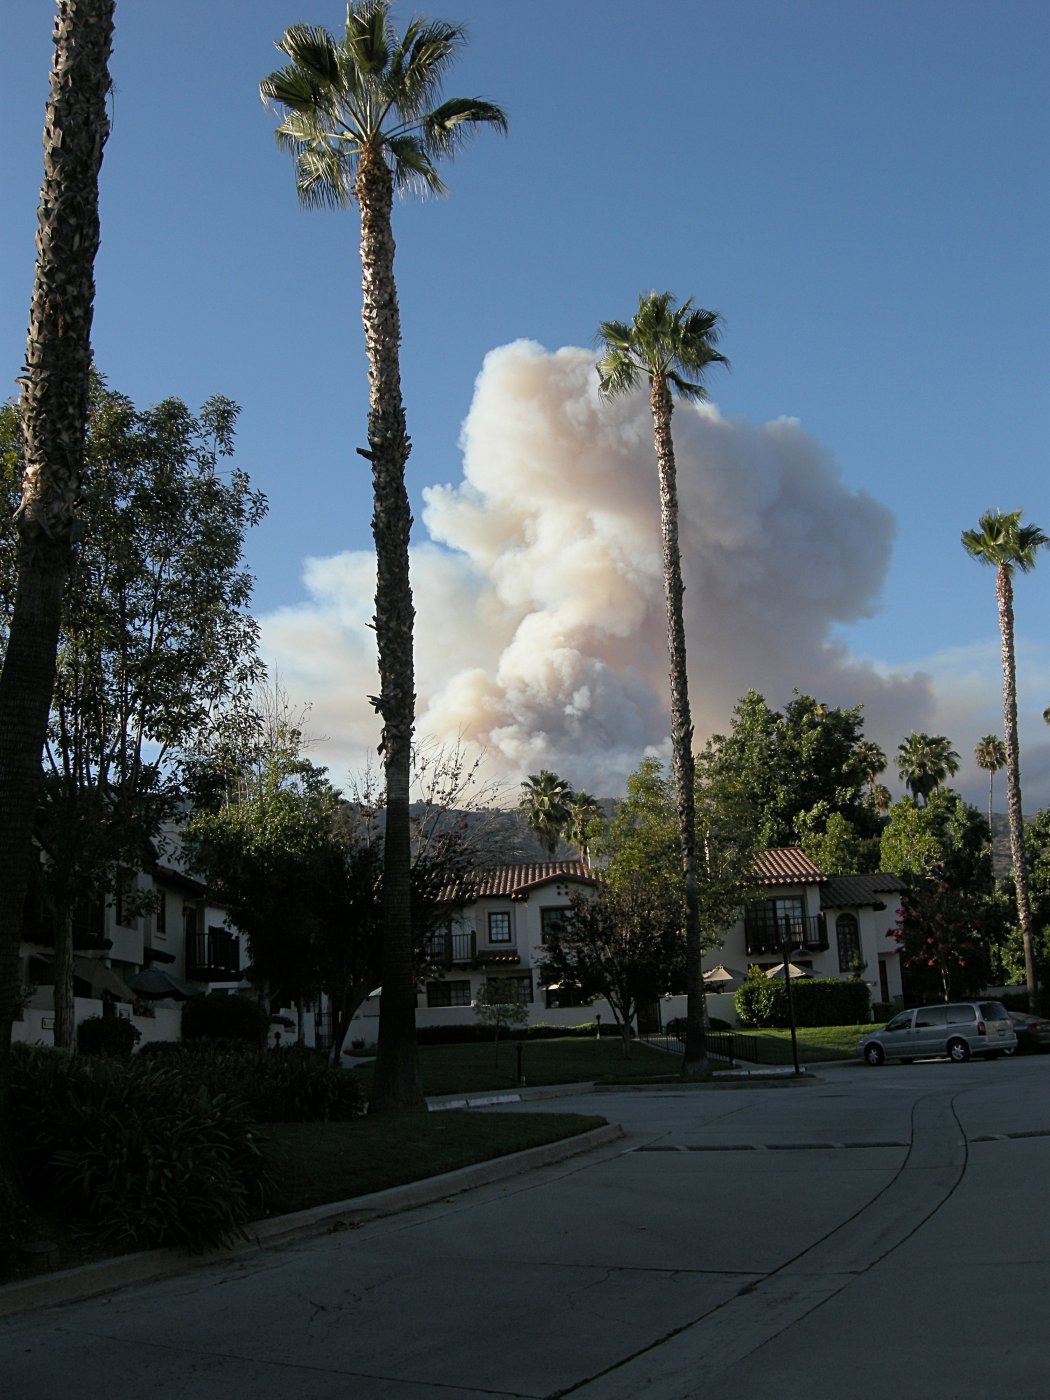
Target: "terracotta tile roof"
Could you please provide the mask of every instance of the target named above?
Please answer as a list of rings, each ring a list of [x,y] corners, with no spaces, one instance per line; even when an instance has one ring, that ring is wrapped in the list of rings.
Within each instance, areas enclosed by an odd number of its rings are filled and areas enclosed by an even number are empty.
[[[546,862],[532,862],[496,867],[479,875],[468,897],[472,901],[480,898],[501,897],[515,899],[527,898],[530,891],[543,884],[561,879],[568,879],[590,885],[596,883],[585,864],[578,860],[559,860]],[[463,897],[459,886],[450,886],[441,892],[440,898],[450,900]]]
[[[844,907],[895,903],[898,894],[904,889],[905,883],[901,877],[886,873],[837,876],[828,877],[827,882],[820,892],[821,908],[840,908]]]
[[[827,879],[800,848],[769,848],[757,854],[754,864],[754,873],[759,882],[766,885],[787,884],[823,884]]]

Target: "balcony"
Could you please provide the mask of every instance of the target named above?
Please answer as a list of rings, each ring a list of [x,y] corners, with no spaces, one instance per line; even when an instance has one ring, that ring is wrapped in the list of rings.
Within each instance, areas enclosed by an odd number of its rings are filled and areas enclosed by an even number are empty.
[[[745,912],[745,930],[746,950],[748,955],[782,953],[785,941],[790,951],[800,947],[808,952],[824,951],[829,947],[825,916],[780,915],[779,917],[766,907]]]
[[[193,981],[225,981],[238,980],[240,976],[239,944],[236,936],[224,928],[208,928],[207,933],[195,933],[187,939],[186,952],[186,976]]]
[[[476,960],[476,936],[474,932],[459,932],[455,933],[445,930],[437,930],[428,935],[424,949],[424,956],[427,961],[439,963],[448,968],[473,964]]]

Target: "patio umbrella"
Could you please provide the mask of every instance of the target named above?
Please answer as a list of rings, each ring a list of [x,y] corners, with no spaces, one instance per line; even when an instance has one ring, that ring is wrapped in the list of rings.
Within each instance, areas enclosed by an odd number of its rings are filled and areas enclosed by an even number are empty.
[[[793,979],[804,978],[808,978],[812,976],[811,971],[799,967],[793,963],[788,963],[788,970],[789,976]],[[784,968],[782,964],[769,969],[765,974],[766,978],[784,977]]]
[[[159,967],[151,966],[129,978],[128,985],[137,996],[150,1000],[159,1000],[167,998],[186,1000],[200,994],[199,990],[190,986],[171,973]]]
[[[704,973],[703,978],[704,982],[710,985],[719,985],[737,981],[743,981],[744,973],[720,964]]]
[[[134,994],[127,983],[113,969],[94,959],[74,957],[73,968],[75,976],[89,983],[94,995],[100,998],[105,992],[122,1002],[131,1002],[134,998]]]

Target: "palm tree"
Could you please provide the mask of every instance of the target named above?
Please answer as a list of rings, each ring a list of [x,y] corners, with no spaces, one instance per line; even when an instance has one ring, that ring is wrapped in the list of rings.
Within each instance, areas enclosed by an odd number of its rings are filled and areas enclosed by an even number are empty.
[[[539,774],[531,775],[521,784],[522,792],[519,807],[529,828],[536,834],[546,853],[549,860],[553,859],[559,841],[566,830],[569,820],[569,805],[573,797],[572,787],[551,770],[542,769]]]
[[[390,24],[388,0],[359,0],[348,4],[344,35],[338,41],[322,28],[295,24],[275,45],[291,62],[261,81],[260,95],[284,114],[275,134],[279,146],[293,155],[299,200],[308,207],[359,208],[362,275],[362,315],[369,383],[368,448],[357,451],[371,463],[374,496],[373,527],[377,566],[375,623],[381,694],[371,700],[381,718],[386,788],[383,987],[375,1079],[369,1110],[424,1109],[415,1036],[416,990],[412,958],[409,795],[414,706],[413,604],[409,573],[410,508],[403,474],[410,448],[401,393],[399,359],[400,323],[393,264],[392,206],[395,189],[440,194],[444,188],[436,167],[478,126],[507,127],[501,109],[476,97],[438,101],[443,78],[465,40],[462,26],[413,17],[401,37]]]
[[[658,473],[670,675],[672,754],[684,884],[687,1000],[687,1024],[683,1075],[697,1075],[709,1072],[704,1039],[705,1008],[701,964],[702,944],[698,896],[694,781],[693,728],[689,703],[683,601],[684,588],[679,545],[676,468],[671,425],[674,392],[687,401],[700,401],[707,396],[701,379],[708,365],[729,363],[717,349],[720,316],[686,301],[679,307],[670,292],[641,295],[633,322],[601,322],[596,340],[602,351],[597,367],[600,394],[606,399],[634,389],[643,378],[648,381]]]
[[[601,808],[597,799],[585,791],[572,792],[567,803],[567,818],[565,830],[566,838],[576,847],[581,861],[585,866],[589,866],[589,840],[601,815]]]
[[[17,520],[18,580],[0,681],[0,1112],[0,1158],[7,1153],[6,1112],[11,1029],[18,993],[18,952],[36,806],[53,683],[63,596],[72,558],[71,542],[82,471],[89,399],[94,282],[93,267],[99,241],[98,184],[103,151],[109,128],[107,109],[114,0],[59,0],[53,31],[55,48],[44,125],[44,172],[37,214],[37,249],[20,404],[24,470]],[[72,1040],[71,1007],[59,1032]]]
[[[878,744],[873,741],[864,740],[859,742],[855,750],[856,758],[860,765],[867,784],[870,805],[875,806],[875,797],[876,779],[887,768],[887,757]]]
[[[946,736],[912,732],[898,747],[896,764],[900,778],[906,785],[916,803],[922,798],[922,804],[926,805],[929,795],[949,777],[959,772],[960,756],[951,746],[950,740]]]
[[[1034,568],[1037,551],[1050,543],[1050,539],[1036,524],[1022,525],[1019,511],[1007,513],[988,511],[980,517],[977,529],[962,531],[961,541],[966,552],[979,562],[990,565],[996,569],[996,594],[1001,641],[1004,735],[1008,796],[1008,816],[1011,851],[1018,915],[1024,947],[1029,1008],[1032,1013],[1036,1011],[1036,981],[1032,919],[1028,893],[1027,870],[1023,838],[1023,825],[1017,717],[1016,670],[1014,643],[1013,574],[1015,568],[1026,574]]]
[[[988,820],[990,844],[992,839],[993,805],[993,786],[994,774],[1006,765],[1006,751],[1004,743],[998,736],[990,734],[980,738],[974,750],[974,754],[978,767],[989,773]]]
[[[889,789],[884,784],[876,784],[873,788],[871,794],[871,802],[876,811],[881,815],[886,815],[889,811],[892,804],[892,796]]]

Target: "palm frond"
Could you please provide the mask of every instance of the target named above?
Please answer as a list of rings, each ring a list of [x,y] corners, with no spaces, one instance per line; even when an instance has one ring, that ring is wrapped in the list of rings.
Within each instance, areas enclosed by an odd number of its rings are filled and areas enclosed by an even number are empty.
[[[345,34],[345,45],[361,75],[370,77],[381,73],[390,60],[389,28],[388,24],[389,6],[386,0],[363,0],[361,4],[348,4]]]
[[[309,75],[319,84],[330,85],[338,81],[339,73],[335,41],[324,27],[298,24],[287,28],[275,46],[289,58],[294,67]]]
[[[599,362],[600,391],[606,396],[619,391],[615,386],[620,382],[611,373],[614,352],[630,358],[635,365],[635,377],[642,369],[651,380],[657,377],[664,379],[686,400],[703,400],[708,396],[702,381],[703,370],[712,363],[728,364],[728,359],[716,349],[720,323],[718,313],[694,307],[689,298],[679,306],[670,292],[653,292],[639,295],[637,311],[632,322],[602,322],[596,340],[609,349],[607,370],[603,371],[604,360]]]
[[[496,105],[478,98],[457,98],[448,100],[423,118],[421,124],[424,139],[429,149],[440,155],[453,154],[478,126],[489,125],[504,133],[507,129],[507,120],[503,111]]]
[[[632,390],[637,385],[640,374],[640,367],[630,354],[619,348],[611,347],[599,359],[596,366],[599,382],[599,393],[604,400],[617,397]]]
[[[968,554],[980,562],[1012,572],[1015,567],[1026,574],[1035,567],[1037,551],[1050,543],[1050,538],[1035,524],[1020,525],[1022,510],[1006,513],[996,510],[985,512],[979,519],[977,529],[964,530],[961,535],[961,543]]]
[[[462,26],[442,21],[428,22],[416,18],[406,31],[397,63],[391,63],[390,80],[397,83],[399,111],[407,118],[423,116],[439,95],[445,76],[465,41],[465,32]]]
[[[387,139],[386,147],[393,174],[395,187],[400,190],[410,190],[418,194],[429,194],[440,197],[446,193],[446,189],[424,143],[415,134],[407,133]]]
[[[307,208],[345,208],[352,202],[353,188],[349,165],[326,144],[301,148],[296,158],[296,189],[299,200]]]

